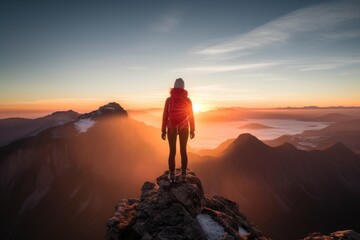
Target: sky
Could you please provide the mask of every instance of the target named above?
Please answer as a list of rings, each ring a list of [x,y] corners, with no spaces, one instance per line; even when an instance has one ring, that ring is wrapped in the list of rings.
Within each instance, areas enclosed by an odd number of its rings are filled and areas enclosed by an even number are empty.
[[[190,97],[200,110],[205,110],[220,107],[261,107],[342,106],[360,106],[360,0],[338,1],[319,1],[315,0],[291,1],[244,1],[240,0],[206,1],[175,0],[169,1],[137,1],[101,0],[92,1],[2,0],[0,4],[0,112],[49,111],[73,109],[81,112],[95,109],[100,105],[114,100],[127,109],[161,108],[176,78],[183,77]]]

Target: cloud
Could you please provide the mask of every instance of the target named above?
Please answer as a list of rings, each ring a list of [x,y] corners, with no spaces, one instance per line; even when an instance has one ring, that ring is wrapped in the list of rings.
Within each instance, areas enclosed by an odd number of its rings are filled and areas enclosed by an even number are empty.
[[[360,29],[356,30],[348,30],[335,32],[327,33],[320,34],[320,36],[326,39],[333,40],[342,40],[356,38],[360,37]]]
[[[360,20],[360,1],[355,0],[353,1],[346,1],[322,4],[301,9],[290,13],[284,16],[263,25],[251,31],[202,49],[196,53],[207,55],[211,55],[237,52],[240,51],[247,51],[257,49],[271,45],[283,43],[288,41],[299,34],[310,33],[325,33],[345,24]],[[346,32],[344,37],[354,36],[358,36],[357,32],[353,33]],[[342,38],[342,36],[337,35],[338,40]],[[323,34],[323,38],[328,35]]]
[[[281,81],[287,80],[287,78],[283,76],[278,74],[279,73],[274,73],[274,71],[271,72],[273,73],[259,73],[241,74],[237,74],[236,77],[238,79],[256,81],[260,81],[264,82],[264,81],[268,82],[272,82]],[[281,69],[283,69],[282,67]]]
[[[199,93],[219,92],[223,92],[227,93],[230,92],[234,92],[234,90],[232,87],[221,85],[223,84],[214,84],[210,85],[206,85],[194,86],[187,89],[192,92],[193,91]],[[239,89],[241,90],[236,89],[236,92],[253,92],[253,90],[247,89]]]
[[[116,98],[122,102],[130,102],[135,103],[150,102],[162,102],[167,97],[169,93],[167,92],[140,92],[136,94],[132,93],[133,94],[123,94],[119,97]]]
[[[339,67],[341,65],[334,63],[329,63],[327,64],[315,64],[301,65],[296,67],[298,70],[303,71],[314,71],[325,70],[329,70],[334,69]]]
[[[341,67],[351,65],[359,65],[360,63],[360,59],[358,58],[334,58],[331,60],[323,59],[319,59],[316,61],[302,61],[298,62],[294,61],[293,62],[289,61],[288,67],[292,69],[296,69],[302,71],[314,71],[329,70],[341,68]]]
[[[233,71],[246,70],[263,68],[273,66],[277,64],[275,63],[254,63],[250,64],[246,64],[228,65],[220,65],[206,66],[192,67],[188,68],[176,69],[176,71],[189,72],[207,73],[226,72]]]
[[[178,14],[168,14],[163,16],[161,16],[163,17],[151,26],[152,30],[158,32],[162,32],[164,33],[172,31],[180,22],[180,17],[179,19]]]

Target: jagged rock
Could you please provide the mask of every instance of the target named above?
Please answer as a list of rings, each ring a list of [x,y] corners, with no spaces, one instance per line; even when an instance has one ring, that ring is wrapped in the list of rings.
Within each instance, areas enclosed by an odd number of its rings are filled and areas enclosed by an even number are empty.
[[[145,182],[141,190],[140,200],[133,199],[123,200],[119,201],[116,207],[114,216],[108,220],[107,224],[108,228],[107,232],[106,239],[110,240],[127,239],[159,240],[184,239],[209,239],[213,240],[218,239],[266,239],[240,212],[237,204],[221,196],[211,196],[204,194],[201,182],[194,172],[189,171],[187,175],[187,182],[178,181],[170,184],[167,178],[168,171],[158,177],[156,183]]]
[[[360,240],[360,234],[352,230],[342,230],[344,231],[340,231],[334,232],[328,235],[324,235],[318,232],[309,234],[309,236],[303,239],[306,240]]]
[[[136,199],[123,199],[118,202],[118,203],[115,208],[115,213],[113,217],[108,220],[108,225],[109,229],[108,234],[112,234],[114,236],[107,236],[107,238],[112,239],[116,238],[117,237],[124,238],[122,237],[127,237],[130,239],[135,237],[136,239],[136,232],[132,232],[131,226],[133,225],[136,218],[136,211],[135,207],[139,204],[140,201]]]

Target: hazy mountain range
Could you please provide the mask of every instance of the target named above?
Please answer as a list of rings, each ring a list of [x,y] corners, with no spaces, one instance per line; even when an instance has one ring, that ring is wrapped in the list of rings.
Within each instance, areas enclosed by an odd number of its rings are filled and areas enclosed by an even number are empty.
[[[63,112],[55,112],[49,115],[35,119],[15,118],[0,119],[0,146],[6,145],[15,140],[36,135],[42,131],[51,127],[62,125],[68,122],[76,120],[80,114],[70,110]]]
[[[306,150],[319,149],[324,149],[329,147],[337,142],[341,142],[356,153],[360,154],[360,119],[354,119],[352,120],[347,120],[334,123],[325,128],[318,130],[307,130],[300,134],[292,135],[285,135],[273,140],[264,141],[265,143],[271,146],[278,146],[283,144],[286,142],[290,143],[300,149]]]
[[[141,122],[129,118],[126,112],[118,104],[110,103],[88,114],[81,115],[62,124],[50,126],[36,134],[28,135],[0,148],[0,160],[1,196],[0,201],[1,239],[33,238],[38,239],[78,239],[82,238],[97,239],[104,237],[106,220],[111,216],[115,202],[121,198],[129,198],[138,196],[140,188],[144,181],[155,178],[167,168],[167,143],[160,139],[159,129],[150,127]],[[221,194],[239,203],[240,209],[268,236],[278,239],[293,239],[306,236],[309,232],[322,231],[326,233],[349,228],[359,231],[360,193],[360,157],[342,143],[337,143],[324,150],[302,151],[288,143],[275,147],[270,147],[251,135],[245,133],[234,140],[229,140],[208,156],[191,154],[189,167],[195,171],[202,181],[206,191],[212,194]]]

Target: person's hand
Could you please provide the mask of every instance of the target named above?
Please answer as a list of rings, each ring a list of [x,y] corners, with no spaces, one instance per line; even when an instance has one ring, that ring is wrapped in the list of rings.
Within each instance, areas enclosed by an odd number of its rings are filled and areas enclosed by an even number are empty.
[[[190,139],[193,139],[195,137],[195,133],[194,132],[190,132]]]
[[[164,141],[166,138],[166,132],[162,132],[161,137]]]

